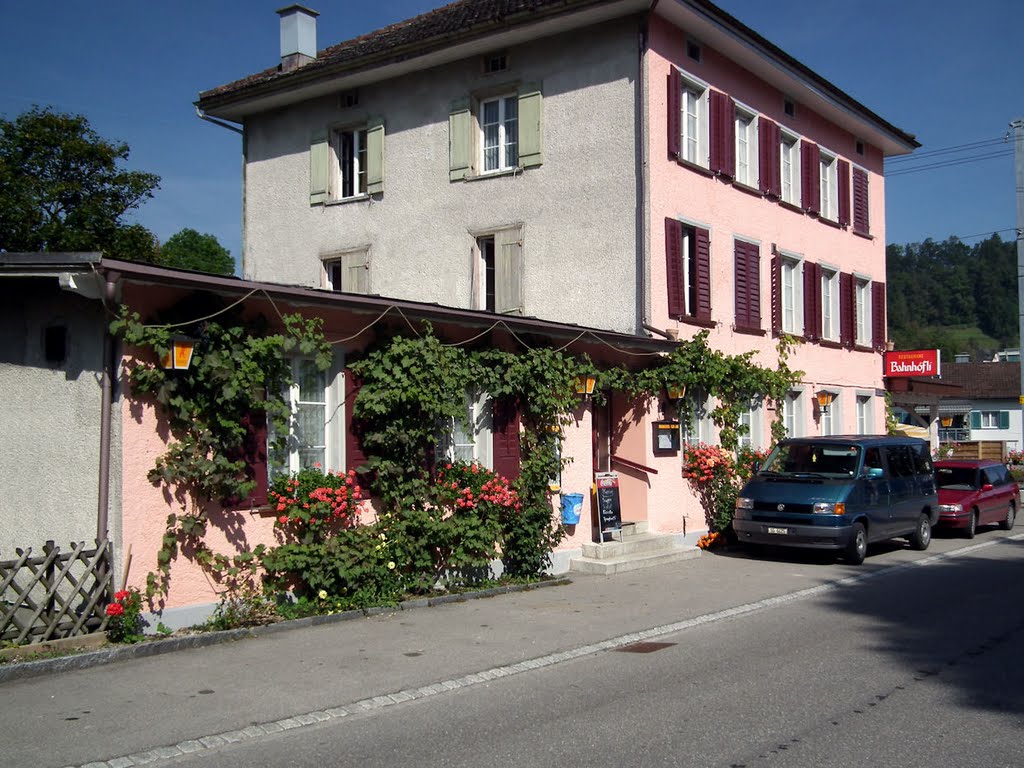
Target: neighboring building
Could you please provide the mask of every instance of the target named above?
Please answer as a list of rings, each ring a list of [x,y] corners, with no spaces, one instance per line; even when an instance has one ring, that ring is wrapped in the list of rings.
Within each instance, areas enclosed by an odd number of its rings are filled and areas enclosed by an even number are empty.
[[[955,398],[944,398],[939,402],[938,413],[940,421],[944,418],[950,423],[939,427],[939,441],[944,442],[962,442],[991,441],[1004,442],[1006,450],[1019,450],[1023,449],[1021,407],[1019,399],[1021,393],[1020,362],[981,362],[977,363],[958,363],[946,366],[942,373],[943,383],[957,385],[962,389]]]

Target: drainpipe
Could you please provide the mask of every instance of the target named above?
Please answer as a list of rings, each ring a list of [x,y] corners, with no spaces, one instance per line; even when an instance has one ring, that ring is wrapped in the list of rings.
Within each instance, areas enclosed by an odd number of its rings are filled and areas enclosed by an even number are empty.
[[[112,382],[115,374],[113,356],[113,339],[108,327],[104,332],[102,359],[101,392],[101,422],[97,528],[96,539],[103,542],[108,536],[110,456],[112,409]],[[116,290],[116,281],[108,275],[105,282],[103,303],[105,310],[112,311]]]

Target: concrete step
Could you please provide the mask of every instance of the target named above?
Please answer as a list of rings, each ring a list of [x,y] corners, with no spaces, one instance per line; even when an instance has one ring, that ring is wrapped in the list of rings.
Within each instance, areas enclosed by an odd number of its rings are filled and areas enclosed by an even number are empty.
[[[631,537],[648,533],[648,521],[638,521],[634,522],[626,522],[622,523],[621,533],[615,535],[617,538],[626,539]]]
[[[604,559],[594,559],[586,557],[574,558],[570,561],[570,571],[581,573],[601,575],[608,575],[636,570],[696,558],[701,556],[702,551],[694,546],[685,548],[677,548],[667,551],[641,555],[629,555]]]
[[[677,547],[674,537],[662,535],[645,533],[624,536],[621,541],[617,540],[600,543],[582,543],[582,554],[585,558],[594,559],[609,559],[618,557],[654,554],[671,550]]]

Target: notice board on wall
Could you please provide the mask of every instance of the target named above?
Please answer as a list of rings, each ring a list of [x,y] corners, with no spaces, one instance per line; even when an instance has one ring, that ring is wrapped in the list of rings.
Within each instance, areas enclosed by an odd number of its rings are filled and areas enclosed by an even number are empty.
[[[605,534],[622,529],[618,473],[610,472],[595,474],[597,508],[598,512],[598,522],[602,542]]]

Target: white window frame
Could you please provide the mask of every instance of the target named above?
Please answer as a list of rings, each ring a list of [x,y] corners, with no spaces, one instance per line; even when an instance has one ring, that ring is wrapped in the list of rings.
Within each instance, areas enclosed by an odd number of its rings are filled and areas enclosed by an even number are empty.
[[[739,434],[737,442],[739,448],[746,448],[754,450],[760,450],[762,446],[762,403],[754,401],[749,409],[740,413],[739,424],[747,426],[749,430],[743,434]]]
[[[681,229],[681,247],[683,290],[683,315],[691,318],[696,316],[696,226],[683,222]]]
[[[871,346],[872,320],[872,298],[871,279],[856,275],[854,279],[855,283],[854,288],[856,324],[855,331],[855,345],[865,347]]]
[[[820,216],[831,221],[838,221],[838,181],[837,177],[838,159],[834,154],[822,150],[820,154]]]
[[[756,187],[758,183],[759,172],[758,159],[758,118],[756,113],[738,103],[735,108],[734,124],[735,128],[735,182],[750,187]]]
[[[799,437],[803,435],[803,423],[802,419],[803,405],[803,390],[789,390],[783,400],[782,406],[783,410],[783,425],[786,431],[787,437]]]
[[[322,259],[321,284],[325,289],[342,292],[369,294],[369,249],[365,247],[333,254]],[[364,276],[355,281],[349,279],[348,273],[353,261],[366,271]],[[363,280],[360,285],[357,280]]]
[[[999,429],[999,410],[994,411],[979,411],[980,415],[980,429]]]
[[[780,267],[782,330],[786,333],[797,335],[802,335],[804,331],[803,302],[803,271],[804,263],[803,258],[792,254],[782,253]]]
[[[821,281],[822,339],[838,342],[840,338],[841,325],[840,308],[840,292],[839,281],[840,271],[832,267],[821,265]]]
[[[872,434],[874,425],[873,410],[873,396],[865,393],[857,393],[856,398],[856,426],[858,434]]]
[[[332,129],[330,142],[332,155],[330,187],[332,200],[358,199],[367,197],[367,146],[368,126],[364,124],[342,127]],[[345,161],[343,143],[346,136],[351,137],[352,147],[352,156],[350,166]],[[347,195],[345,189],[347,180],[351,181],[351,190]]]
[[[480,150],[479,165],[482,175],[505,172],[519,167],[519,95],[513,91],[480,99],[478,113],[479,146]],[[485,111],[490,104],[497,104],[498,114],[496,123],[485,123]],[[492,125],[497,129],[496,144],[488,147],[487,138],[488,127]],[[488,152],[492,149],[497,151],[497,162],[489,166]],[[515,116],[510,119],[508,112],[510,103],[515,110]],[[514,157],[509,157],[510,148],[514,149]]]
[[[489,469],[493,469],[493,400],[487,392],[480,393],[466,392],[464,402],[464,417],[458,420],[450,418],[444,426],[447,431],[447,439],[437,445],[435,455],[438,460],[475,462]]]
[[[709,444],[713,436],[713,424],[710,417],[711,405],[709,396],[703,390],[696,390],[692,396],[688,395],[685,400],[685,405],[689,410],[689,430],[685,420],[680,418],[680,436],[682,445],[695,446],[701,444]]]
[[[342,443],[343,419],[343,396],[339,395],[342,365],[336,358],[331,368],[322,372],[316,371],[312,358],[295,357],[290,359],[292,382],[284,394],[292,412],[288,436],[283,453],[272,456],[268,450],[268,474],[271,479],[280,474],[289,474],[319,464],[324,472],[331,470],[339,471],[343,468]],[[309,447],[314,447],[322,451],[322,455],[304,460],[302,454],[304,447],[299,445],[297,438],[298,414],[304,406],[322,407],[324,414],[324,431],[321,442],[310,443]],[[309,365],[321,379],[323,386],[322,395],[315,399],[304,397],[301,388],[302,369]],[[273,443],[272,423],[268,428],[268,437]]]
[[[701,81],[681,72],[680,117],[680,159],[708,169],[710,163],[709,154],[709,86]]]
[[[799,206],[801,202],[800,142],[800,137],[783,129],[780,133],[780,166],[781,184],[780,193],[782,201],[792,205]]]

